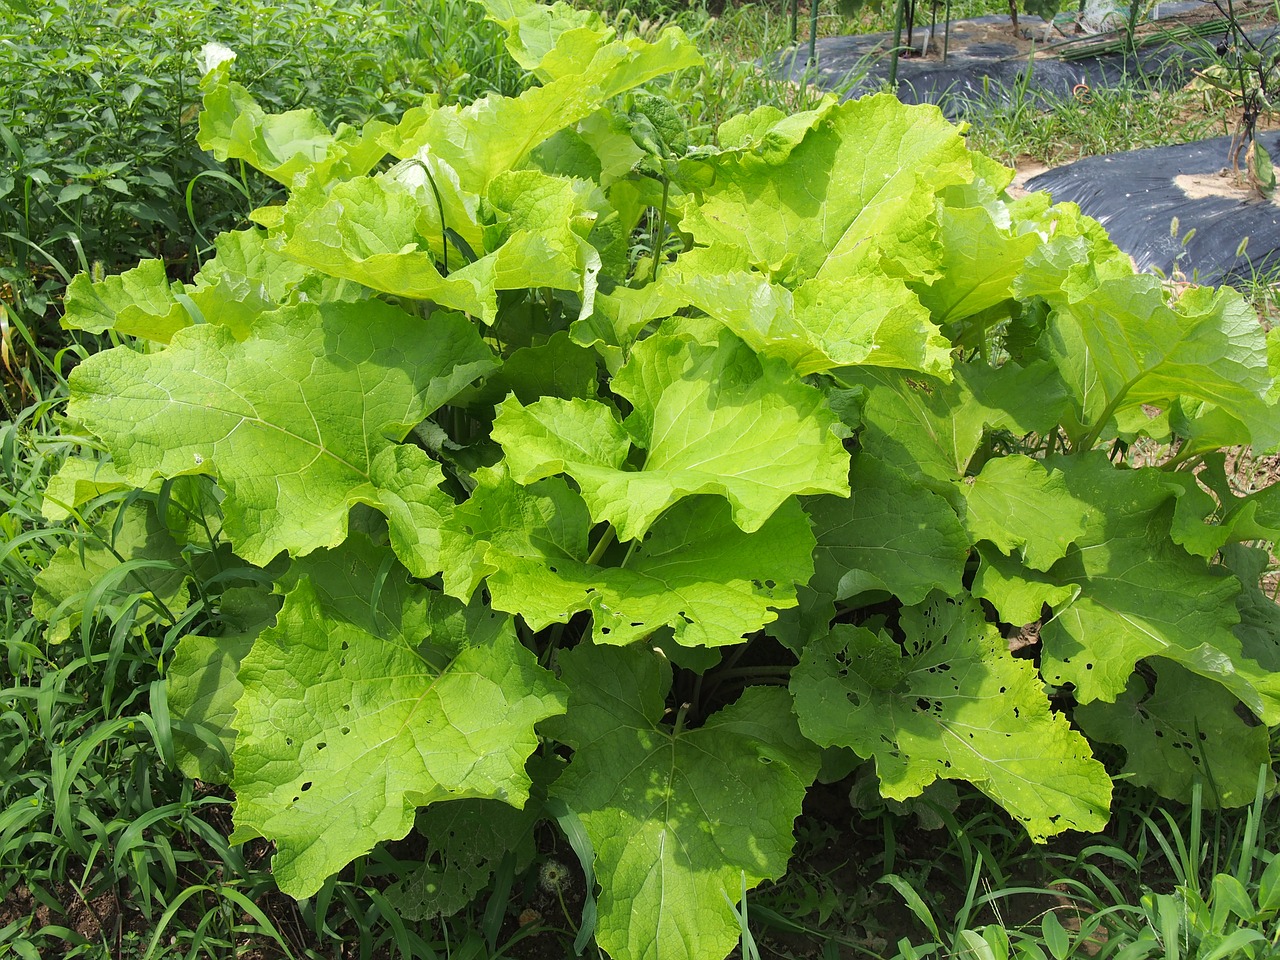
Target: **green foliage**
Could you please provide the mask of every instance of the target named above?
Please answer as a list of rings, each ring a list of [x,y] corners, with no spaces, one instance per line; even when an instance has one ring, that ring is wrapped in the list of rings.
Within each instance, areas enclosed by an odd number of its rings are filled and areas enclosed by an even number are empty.
[[[227,167],[197,146],[200,65],[211,46],[234,45],[241,83],[241,104],[255,98],[269,110],[290,111],[304,102],[318,115],[310,121],[313,134],[334,123],[362,124],[371,117],[396,116],[431,95],[447,99],[478,96],[493,88],[514,94],[526,80],[502,53],[503,31],[470,15],[465,0],[409,0],[239,3],[233,10],[211,0],[180,0],[119,5],[101,0],[54,0],[46,4],[0,5],[0,67],[8,79],[0,94],[0,281],[10,285],[18,306],[34,318],[56,313],[59,293],[77,269],[88,271],[94,263],[116,271],[145,256],[171,276],[189,279],[202,261],[210,237],[240,223],[255,203],[273,195],[271,181],[240,164]]]
[[[166,692],[175,725],[174,763],[231,782],[236,840],[269,840],[281,889],[306,898],[377,843],[405,837],[416,819],[495,802],[565,825],[600,886],[596,938],[614,958],[725,955],[741,939],[747,889],[785,872],[793,823],[827,746],[874,759],[882,795],[907,801],[938,780],[971,780],[1037,838],[1105,822],[1112,781],[1069,715],[1106,740],[1123,712],[1192,712],[1198,765],[1179,736],[1123,737],[1132,771],[1168,768],[1152,785],[1177,796],[1210,779],[1224,804],[1247,800],[1254,774],[1216,755],[1236,749],[1228,709],[1280,722],[1275,622],[1255,592],[1258,559],[1237,543],[1276,539],[1274,495],[1236,496],[1211,469],[1219,447],[1280,445],[1276,346],[1231,291],[1173,292],[1144,276],[1075,207],[1007,199],[1008,172],[972,151],[938,111],[880,96],[840,105],[830,98],[795,118],[767,108],[725,125],[718,143],[699,139],[646,84],[699,58],[679,29],[623,38],[593,15],[516,0],[487,0],[512,55],[539,82],[515,96],[491,95],[464,107],[429,101],[391,122],[330,132],[311,113],[268,114],[232,79],[238,60],[206,74],[202,143],[280,179],[288,199],[252,212],[258,228],[225,237],[192,283],[174,284],[148,264],[119,279],[78,281],[67,323],[139,337],[85,361],[73,374],[66,422],[86,451],[57,480],[64,512],[102,494],[155,502],[116,533],[129,549],[50,565],[41,602],[73,628],[109,566],[132,578],[159,556],[190,561],[181,581],[149,583],[133,609],[169,619],[219,613],[215,629],[188,631],[173,656]],[[474,851],[435,845],[485,877],[520,830],[503,828]],[[1030,624],[1040,633],[1034,657],[1014,656],[1004,636]],[[1143,436],[1160,466],[1130,467],[1114,455]],[[432,884],[429,873],[396,889],[400,903]]]

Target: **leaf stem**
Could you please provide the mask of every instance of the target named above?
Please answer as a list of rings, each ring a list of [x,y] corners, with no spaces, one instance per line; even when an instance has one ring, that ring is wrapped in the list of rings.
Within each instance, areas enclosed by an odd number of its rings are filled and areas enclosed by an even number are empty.
[[[590,565],[594,565],[599,563],[605,552],[614,541],[616,537],[616,533],[611,523],[602,535],[600,539],[589,555],[586,562]]]
[[[769,666],[753,666],[724,669],[716,671],[716,680],[721,681],[735,678],[754,679],[764,679],[771,678],[785,680],[789,679],[789,668],[784,666],[773,665]]]
[[[678,736],[682,731],[684,722],[691,705],[690,703],[686,702],[681,704],[674,722],[673,731],[673,736]]]
[[[1113,416],[1131,388],[1137,381],[1137,377],[1119,390],[1116,395],[1108,403],[1095,425],[1075,447],[1073,452],[1089,451],[1096,442],[1102,431]]]
[[[663,191],[658,220],[652,243],[653,268],[651,275],[651,282],[656,282],[658,274],[659,263],[662,253],[662,248],[666,226],[666,220],[670,181],[668,177],[662,177]]]

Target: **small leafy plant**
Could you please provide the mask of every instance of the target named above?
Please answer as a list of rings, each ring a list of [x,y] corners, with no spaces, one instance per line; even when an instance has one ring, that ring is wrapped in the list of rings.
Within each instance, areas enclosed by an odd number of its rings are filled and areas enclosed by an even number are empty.
[[[166,702],[183,771],[235,789],[235,840],[270,839],[280,889],[302,899],[374,845],[420,827],[439,856],[465,841],[471,862],[500,859],[540,819],[556,820],[594,871],[595,939],[613,958],[725,955],[740,939],[744,891],[786,871],[794,819],[828,749],[873,759],[882,796],[904,801],[939,779],[972,781],[1037,839],[1106,822],[1112,779],[1084,735],[1123,747],[1126,775],[1175,797],[1206,780],[1220,805],[1247,803],[1280,711],[1280,611],[1257,587],[1280,517],[1276,487],[1241,496],[1229,486],[1223,448],[1280,446],[1280,346],[1232,290],[1172,292],[1134,269],[1094,222],[1042,195],[1009,200],[1010,171],[974,152],[938,111],[879,96],[788,115],[768,106],[724,122],[714,143],[693,143],[645,83],[700,61],[681,31],[621,38],[593,14],[517,0],[486,0],[511,55],[537,81],[517,97],[492,95],[464,107],[427,105],[331,132],[307,110],[268,115],[221,63],[206,76],[199,139],[217,158],[244,161],[288,188],[288,202],[254,211],[254,228],[223,234],[191,284],[171,283],[156,260],[102,281],[81,275],[67,292],[67,325],[136,339],[85,360],[72,374],[67,429],[91,439],[51,482],[48,503],[68,512],[109,491],[145,489],[106,555],[55,554],[38,585],[54,640],[75,630],[84,584],[207,544],[195,575],[154,580],[150,606],[176,613],[201,603],[211,626],[182,639],[167,668]],[[409,901],[436,887],[407,876],[392,889]],[[442,823],[486,824],[490,855],[476,854],[476,832]],[[1124,462],[1130,444],[1157,451],[1141,469]]]

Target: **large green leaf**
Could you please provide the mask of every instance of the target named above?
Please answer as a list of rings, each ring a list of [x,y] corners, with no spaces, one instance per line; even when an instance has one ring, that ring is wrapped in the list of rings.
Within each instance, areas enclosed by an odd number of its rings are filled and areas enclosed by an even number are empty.
[[[669,506],[693,494],[722,494],[732,504],[734,521],[746,532],[756,531],[782,503],[795,494],[824,493],[847,494],[847,457],[835,428],[838,422],[820,391],[801,383],[785,365],[759,357],[736,338],[726,334],[715,347],[677,336],[657,335],[637,344],[630,361],[612,381],[612,388],[635,408],[623,424],[602,402],[546,398],[524,408],[513,398],[502,405],[492,436],[502,444],[514,479],[525,484],[561,472],[575,478],[594,520],[611,522],[623,540],[640,538]],[[645,451],[640,469],[626,469],[631,442]]]
[[[1184,470],[1171,473],[1171,479],[1183,488],[1175,510],[1171,534],[1175,541],[1195,555],[1212,558],[1227,544],[1248,541],[1280,542],[1280,486],[1275,483],[1239,497],[1226,474],[1226,454],[1214,453],[1203,457],[1200,468],[1193,472]],[[1236,482],[1247,481],[1247,476],[1240,476]]]
[[[283,256],[262,230],[252,229],[221,234],[215,241],[216,256],[204,263],[185,292],[205,321],[228,327],[238,339],[246,339],[254,330],[258,317],[264,312],[303,299],[318,301],[362,298],[367,292],[349,282],[324,276]]]
[[[588,306],[594,294],[594,274],[599,268],[599,256],[585,239],[596,214],[586,207],[591,197],[577,182],[532,171],[504,174],[489,185],[488,204],[498,220],[486,226],[445,212],[443,223],[427,183],[407,172],[347,181],[328,190],[311,187],[293,192],[285,210],[283,253],[297,262],[396,296],[424,300],[472,314],[492,324],[497,314],[497,291],[546,287],[578,292]],[[445,230],[467,236],[476,258],[471,262]]]
[[[1011,455],[990,460],[976,477],[961,487],[965,495],[964,525],[973,541],[988,540],[1007,554],[1017,553],[1028,567],[1045,571],[1065,555],[1068,547],[1085,532],[1085,523],[1091,507],[1071,495],[1060,473],[1047,469],[1041,462],[1022,455]]]
[[[959,594],[971,543],[954,512],[944,499],[895,468],[863,453],[855,459],[851,477],[852,496],[846,500],[828,496],[808,499],[805,506],[813,522],[816,539],[814,589],[836,600],[852,599],[865,592],[888,592],[907,604],[920,603],[934,588]]]
[[[936,593],[924,606],[903,609],[900,621],[906,642],[853,625],[837,625],[826,639],[808,645],[791,679],[802,731],[817,744],[849,746],[865,758],[874,758],[883,796],[899,801],[916,795],[937,778],[969,780],[1008,811],[1036,841],[1068,829],[1096,832],[1106,824],[1112,783],[1104,767],[1091,756],[1088,745],[1062,715],[1052,712],[1033,663],[1013,657],[1000,633],[986,621],[979,604],[972,599],[952,600]]]
[[[398,157],[437,158],[434,173],[447,173],[463,191],[483,195],[496,176],[518,168],[534,148],[561,130],[587,117],[615,96],[669,72],[702,64],[702,59],[678,27],[666,27],[654,42],[610,39],[612,31],[601,32],[589,26],[558,33],[551,49],[539,54],[541,66],[552,79],[513,98],[490,95],[464,107],[429,107],[410,110],[396,129],[383,140]]]
[[[533,724],[564,711],[562,687],[537,664],[535,656],[508,633],[486,646],[469,647],[441,668],[419,654],[420,632],[406,635],[387,628],[374,635],[365,626],[372,618],[390,625],[403,619],[394,608],[380,614],[369,599],[323,593],[306,577],[291,587],[274,627],[263,631],[238,672],[245,691],[237,705],[235,755],[235,842],[262,835],[277,844],[272,870],[281,889],[297,898],[311,895],[330,875],[381,840],[403,837],[412,826],[415,807],[438,801],[470,797],[501,800],[520,808],[528,797],[529,781],[523,765],[538,743]],[[400,591],[377,598],[378,605],[421,602]]]
[[[1079,701],[1113,700],[1124,692],[1139,660],[1160,656],[1223,685],[1269,723],[1280,717],[1280,679],[1247,656],[1233,630],[1239,618],[1234,602],[1242,587],[1226,570],[1189,554],[1169,538],[1173,498],[1180,488],[1154,468],[1135,470],[1113,467],[1104,455],[1098,453],[1076,457],[1052,457],[1045,461],[1050,470],[1059,471],[1072,498],[1089,505],[1084,530],[1063,558],[1043,574],[984,553],[984,567],[1004,568],[999,579],[1021,585],[1012,595],[1004,588],[992,593],[981,579],[974,590],[993,602],[1007,622],[1027,622],[1026,591],[1039,591],[1039,598],[1059,605],[1041,633],[1043,648],[1041,668],[1046,680],[1054,684],[1073,683]],[[1006,596],[1025,598],[1011,610],[1003,603]]]
[[[728,247],[693,249],[663,271],[658,282],[639,292],[644,299],[642,309],[618,310],[615,329],[619,338],[629,341],[651,315],[658,315],[688,304],[722,323],[760,354],[783,359],[799,374],[803,375],[859,364],[917,370],[949,378],[951,346],[903,281],[873,272],[854,277],[808,280],[793,291],[771,282],[766,275],[752,269],[743,251]]]
[[[1256,796],[1259,768],[1270,764],[1269,729],[1251,716],[1241,716],[1239,700],[1222,686],[1165,661],[1156,660],[1151,663],[1151,682],[1142,673],[1134,674],[1125,692],[1112,703],[1097,701],[1078,707],[1074,718],[1091,738],[1122,745],[1127,757],[1122,773],[1138,784],[1155,790],[1162,797],[1190,802],[1194,782],[1205,784],[1203,796],[1209,806],[1238,807],[1250,803]]]
[[[865,450],[925,482],[960,507],[959,494],[954,485],[967,474],[985,435],[1002,429],[1018,435],[1051,430],[1068,401],[1055,369],[1048,363],[1035,363],[1022,368],[1010,362],[996,368],[978,362],[955,365],[953,383],[886,370],[851,368],[837,372],[840,381],[866,391],[861,413],[865,426],[859,437]]]
[[[188,312],[174,296],[183,286],[168,279],[164,262],[160,260],[144,260],[138,267],[96,282],[87,274],[78,274],[67,288],[62,327],[100,333],[110,329],[122,334],[167,343],[174,333],[192,322]]]
[[[1240,620],[1233,630],[1242,643],[1244,654],[1272,673],[1280,673],[1280,606],[1273,586],[1270,593],[1262,589],[1263,576],[1273,562],[1267,549],[1239,544],[1230,544],[1223,548],[1221,555],[1224,564],[1241,581],[1242,590],[1235,600]]]
[[[793,843],[792,824],[818,768],[818,752],[801,737],[784,690],[754,687],[695,729],[672,729],[661,722],[672,675],[665,661],[647,649],[611,650],[582,646],[561,656],[562,676],[570,691],[569,714],[549,729],[575,749],[569,768],[552,789],[582,821],[592,842],[600,886],[597,942],[616,960],[723,957],[738,940],[741,928],[733,907],[741,898],[743,888],[783,874]]]
[[[218,160],[241,159],[287,187],[305,173],[318,183],[364,175],[387,154],[380,141],[391,125],[379,120],[368,120],[361,131],[342,123],[332,134],[310,108],[277,115],[267,115],[243,86],[230,80],[230,63],[213,69],[202,82],[204,108],[200,114],[197,141],[203,149],[210,150]]]
[[[746,251],[752,264],[772,276],[801,280],[820,276],[838,280],[876,265],[892,276],[924,280],[939,275],[939,253],[936,190],[972,179],[973,170],[962,138],[935,107],[906,107],[889,94],[848,101],[831,111],[779,164],[749,155],[728,154],[716,164],[716,182],[705,191],[703,202],[687,211],[681,225],[699,245],[738,247]]]
[[[614,36],[613,29],[606,26],[598,13],[588,10],[580,10],[567,3],[559,2],[552,5],[532,2],[528,0],[479,0],[478,4],[487,10],[489,18],[502,26],[508,33],[506,48],[519,65],[544,82],[569,74],[579,74],[586,70],[597,49]],[[583,40],[573,43],[561,43],[562,35],[580,31]],[[586,56],[585,62],[579,58],[584,52]]]
[[[478,473],[479,485],[470,500],[459,507],[444,528],[445,587],[451,595],[467,598],[486,575],[493,607],[518,614],[535,630],[567,621],[577,612],[591,610],[595,643],[626,644],[647,637],[663,626],[673,627],[676,641],[687,646],[731,644],[776,618],[775,610],[796,604],[796,586],[812,576],[813,537],[804,514],[793,499],[782,506],[753,534],[744,533],[732,520],[727,502],[715,498],[691,497],[673,506],[618,566],[606,566],[589,556],[588,539],[591,522],[582,499],[557,477],[521,487],[499,470]]]
[[[264,315],[255,336],[239,342],[225,328],[206,324],[181,330],[167,349],[147,356],[122,347],[93,356],[75,370],[68,413],[105,442],[122,477],[143,485],[154,476],[213,475],[225,492],[225,529],[241,557],[262,565],[283,549],[296,555],[343,541],[349,508],[359,501],[377,507],[430,485],[439,477],[423,456],[406,472],[387,450],[416,424],[469,382],[496,364],[471,324],[457,315],[436,313],[424,321],[380,302],[303,304]],[[419,534],[401,529],[398,542],[417,542]],[[393,506],[387,509],[394,526],[403,514]]]
[[[1265,336],[1254,312],[1234,290],[1192,287],[1175,300],[1156,276],[1134,274],[1131,262],[1104,238],[1086,229],[1083,236],[1059,236],[1032,255],[1015,288],[1020,296],[1041,295],[1053,308],[1052,346],[1079,405],[1083,425],[1098,435],[1118,409],[1148,403],[1162,408],[1180,397],[1209,402],[1247,427],[1255,443],[1266,446],[1280,438],[1276,406],[1265,399],[1274,382],[1268,367]]]
[[[1014,280],[1021,273],[1025,258],[1043,242],[1035,215],[1048,207],[1048,195],[1040,192],[1014,204],[1007,204],[992,194],[988,201],[966,205],[943,205],[940,214],[940,276],[931,284],[914,284],[921,302],[931,313],[935,323],[946,324],[966,319],[1012,298]]]

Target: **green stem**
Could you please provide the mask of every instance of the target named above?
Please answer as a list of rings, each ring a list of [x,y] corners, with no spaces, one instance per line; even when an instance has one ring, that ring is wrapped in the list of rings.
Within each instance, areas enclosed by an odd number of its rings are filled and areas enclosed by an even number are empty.
[[[1119,390],[1114,398],[1109,402],[1093,428],[1089,432],[1072,451],[1077,453],[1090,450],[1096,442],[1102,431],[1113,416],[1118,408],[1137,379],[1137,377]]]
[[[626,553],[619,567],[625,567],[630,560],[642,538],[638,537],[630,541],[630,542]]]
[[[1201,459],[1202,455],[1192,451],[1190,444],[1184,444],[1183,449],[1169,460],[1160,465],[1160,469],[1170,471],[1176,470],[1189,461]]]
[[[716,671],[716,680],[721,681],[735,678],[756,679],[774,678],[786,680],[789,676],[789,668],[776,665],[764,666],[741,667],[726,669]]]
[[[673,735],[677,736],[681,733],[686,716],[691,704],[689,703],[684,703],[679,707],[673,728]]]
[[[616,533],[612,525],[609,525],[588,557],[586,562],[590,565],[598,564],[608,548],[614,541],[616,537]]]
[[[668,177],[663,177],[663,191],[657,226],[652,244],[653,268],[651,276],[651,282],[656,282],[666,226],[666,220],[670,181]]]

